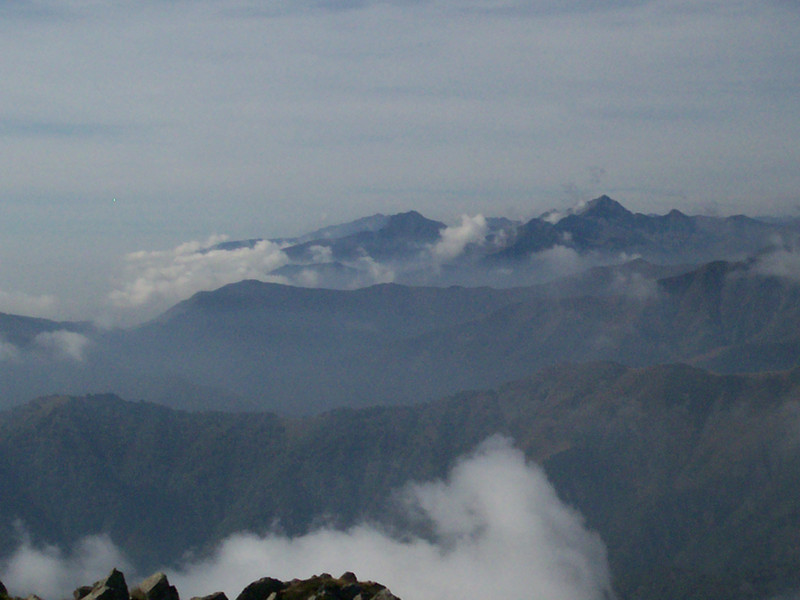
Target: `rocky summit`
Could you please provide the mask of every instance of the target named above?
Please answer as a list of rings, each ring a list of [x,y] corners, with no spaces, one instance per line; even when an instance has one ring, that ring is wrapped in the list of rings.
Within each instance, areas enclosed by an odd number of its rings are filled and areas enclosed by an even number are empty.
[[[269,577],[265,577],[251,583],[237,596],[236,600],[400,600],[383,585],[370,581],[359,581],[352,572],[347,572],[337,578],[325,573],[302,580],[297,578],[287,582]],[[113,569],[108,576],[90,585],[77,587],[72,594],[73,600],[181,600],[177,589],[169,583],[166,575],[162,572],[155,573],[131,589],[127,586],[124,574],[117,569]],[[201,597],[195,597],[190,600],[229,600],[224,592],[217,591]],[[9,595],[4,585],[0,581],[0,600],[20,600]],[[36,600],[37,596],[30,596],[25,600]]]

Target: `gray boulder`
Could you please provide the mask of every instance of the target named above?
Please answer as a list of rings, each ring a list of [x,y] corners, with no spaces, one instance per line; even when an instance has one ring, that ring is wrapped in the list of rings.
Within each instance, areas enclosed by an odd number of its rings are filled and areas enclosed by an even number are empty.
[[[146,579],[131,590],[130,595],[132,600],[180,600],[176,587],[169,584],[166,574],[162,572],[157,572]]]
[[[224,592],[219,591],[208,595],[200,597],[194,597],[190,600],[228,600],[228,599]]]
[[[271,594],[279,592],[286,587],[285,583],[277,579],[265,577],[250,584],[240,593],[236,600],[267,600]]]
[[[73,600],[80,600],[92,592],[93,586],[89,585],[79,587],[73,591]]]
[[[85,586],[78,588],[73,594],[74,600],[130,600],[130,598],[124,576],[120,571],[114,568],[106,578],[95,583],[86,594],[80,596],[89,586]]]

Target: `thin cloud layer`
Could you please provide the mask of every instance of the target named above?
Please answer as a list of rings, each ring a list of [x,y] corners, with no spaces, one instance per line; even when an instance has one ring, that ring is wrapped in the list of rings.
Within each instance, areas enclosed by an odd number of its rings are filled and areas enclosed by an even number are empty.
[[[610,596],[610,579],[604,546],[598,535],[587,530],[580,515],[561,502],[540,468],[527,462],[522,452],[513,448],[510,440],[497,436],[486,441],[470,456],[461,460],[444,481],[410,484],[400,494],[410,514],[428,523],[433,538],[409,537],[400,541],[378,526],[365,523],[345,531],[322,529],[294,538],[277,535],[260,536],[244,533],[227,538],[209,559],[184,565],[181,569],[164,569],[183,597],[201,596],[221,589],[232,599],[249,583],[264,576],[288,579],[327,572],[337,575],[350,569],[361,579],[380,581],[402,598],[410,600],[454,600],[471,597],[538,598],[545,600],[599,600]],[[35,592],[48,600],[54,600],[78,585],[96,580],[113,566],[126,566],[126,561],[106,537],[85,539],[69,557],[52,548],[37,549],[25,542],[2,569],[2,578],[13,593]],[[135,583],[138,576],[126,571],[129,583]]]

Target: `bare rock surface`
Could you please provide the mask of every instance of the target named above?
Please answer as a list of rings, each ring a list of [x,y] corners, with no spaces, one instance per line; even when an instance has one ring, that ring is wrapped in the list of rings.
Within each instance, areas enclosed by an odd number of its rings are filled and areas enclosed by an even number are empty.
[[[294,579],[287,582],[269,577],[261,578],[247,585],[235,600],[400,600],[381,584],[370,581],[359,581],[354,573],[348,571],[338,578],[326,573],[315,575],[307,579]],[[165,573],[157,572],[129,590],[122,572],[113,569],[107,577],[92,584],[78,587],[73,593],[73,600],[181,600],[177,588],[170,584]],[[229,600],[223,592],[217,591],[204,596],[195,596],[190,600]],[[0,581],[0,600],[20,600],[17,598],[10,598],[4,585]],[[42,600],[32,596],[28,596],[29,600]]]

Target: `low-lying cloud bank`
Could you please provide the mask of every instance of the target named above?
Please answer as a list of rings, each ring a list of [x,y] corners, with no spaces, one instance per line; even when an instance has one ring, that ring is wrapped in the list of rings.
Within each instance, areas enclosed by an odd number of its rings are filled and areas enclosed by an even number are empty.
[[[800,281],[800,249],[792,246],[788,246],[760,255],[754,263],[752,270],[757,274],[787,279],[794,282]]]
[[[461,460],[444,481],[408,485],[400,494],[410,514],[429,522],[432,539],[413,537],[400,540],[387,534],[380,526],[365,523],[347,530],[320,529],[295,539],[279,535],[258,536],[247,532],[227,538],[210,558],[166,570],[183,598],[224,590],[232,599],[250,582],[265,575],[286,579],[327,572],[335,575],[351,569],[359,578],[380,581],[405,600],[432,600],[489,597],[590,600],[610,597],[611,589],[605,549],[598,535],[585,529],[581,515],[561,502],[540,467],[526,463],[524,455],[505,438],[497,436],[486,441],[472,455]],[[111,562],[125,563],[118,550],[103,537],[86,539],[73,556],[65,557],[53,549],[37,549],[25,542],[2,570],[2,579],[14,594],[34,592],[50,600],[81,584],[95,580],[112,566]]]
[[[35,547],[24,532],[20,531],[22,542],[19,548],[9,560],[2,565],[2,580],[11,595],[25,596],[30,593],[35,594],[47,600],[56,600],[70,596],[74,588],[95,581],[115,567],[122,570],[130,570],[130,565],[121,552],[112,542],[109,537],[104,535],[87,537],[80,541],[69,555],[54,546]]]
[[[88,337],[80,333],[66,330],[57,330],[38,333],[29,346],[21,348],[12,343],[5,340],[0,335],[0,362],[34,359],[55,360],[65,360],[81,362],[85,359],[87,349],[91,346],[92,342]]]
[[[109,294],[109,300],[116,309],[124,311],[154,306],[163,309],[200,291],[213,289],[246,279],[256,279],[287,283],[283,278],[269,276],[270,272],[288,263],[289,259],[278,244],[263,240],[250,247],[243,247],[230,250],[213,248],[225,237],[214,236],[203,242],[194,241],[185,243],[167,251],[141,251],[128,254],[123,279],[117,288]]]
[[[33,341],[36,346],[56,359],[67,359],[77,361],[83,361],[85,356],[85,352],[91,343],[87,337],[79,333],[65,330],[56,330],[58,331],[43,332],[35,336]]]

